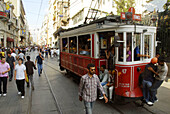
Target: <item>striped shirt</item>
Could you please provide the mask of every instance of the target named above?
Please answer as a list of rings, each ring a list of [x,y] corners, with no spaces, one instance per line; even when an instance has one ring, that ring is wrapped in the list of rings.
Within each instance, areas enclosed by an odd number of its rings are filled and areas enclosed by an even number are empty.
[[[103,93],[101,94],[105,94],[105,93],[101,84],[100,85],[100,81],[97,75],[95,74],[90,78],[91,77],[87,74],[86,74],[83,76],[82,77],[80,81],[79,90],[79,96],[82,96],[83,100],[87,102],[92,102],[96,100],[97,98],[97,88],[101,90],[100,91]]]

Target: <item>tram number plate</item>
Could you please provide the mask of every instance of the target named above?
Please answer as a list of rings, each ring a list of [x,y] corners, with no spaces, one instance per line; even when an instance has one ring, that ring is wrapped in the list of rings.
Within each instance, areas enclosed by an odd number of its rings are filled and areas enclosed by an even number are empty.
[[[119,87],[124,87],[125,88],[130,87],[129,84],[130,83],[119,83]]]

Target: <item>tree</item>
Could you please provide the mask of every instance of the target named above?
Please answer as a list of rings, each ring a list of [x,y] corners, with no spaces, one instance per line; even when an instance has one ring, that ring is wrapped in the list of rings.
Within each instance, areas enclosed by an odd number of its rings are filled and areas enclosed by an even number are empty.
[[[119,16],[121,12],[127,12],[130,7],[134,7],[135,3],[135,0],[112,0],[115,2],[115,6],[117,10],[117,13]]]

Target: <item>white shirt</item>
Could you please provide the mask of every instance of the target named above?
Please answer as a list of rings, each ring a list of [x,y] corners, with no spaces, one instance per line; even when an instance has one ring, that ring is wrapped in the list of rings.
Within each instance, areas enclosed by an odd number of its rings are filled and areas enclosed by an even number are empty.
[[[26,56],[22,53],[21,53],[18,55],[20,59],[21,57],[24,61],[24,56]]]
[[[101,83],[108,82],[109,77],[109,73],[107,69],[105,69],[103,74],[102,72],[100,75],[100,79],[102,80]]]
[[[13,56],[16,61],[16,55],[17,54],[13,53],[10,55]]]
[[[55,53],[54,52],[54,50],[51,50],[51,54]]]
[[[24,70],[25,72],[26,68],[24,64],[19,65],[18,63],[15,67],[16,73],[16,78],[17,80],[21,80],[25,79],[25,75]]]
[[[56,50],[57,55],[59,55],[59,49]]]
[[[159,77],[156,76],[156,79],[159,80],[165,80],[166,77],[168,72],[168,67],[166,63],[164,61],[164,65],[162,66],[158,65],[158,73]]]

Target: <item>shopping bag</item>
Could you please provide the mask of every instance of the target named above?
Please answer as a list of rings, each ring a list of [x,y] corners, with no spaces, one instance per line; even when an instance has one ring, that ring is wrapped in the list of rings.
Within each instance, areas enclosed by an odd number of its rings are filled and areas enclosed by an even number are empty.
[[[27,74],[26,75],[26,81],[28,84],[29,80]]]

